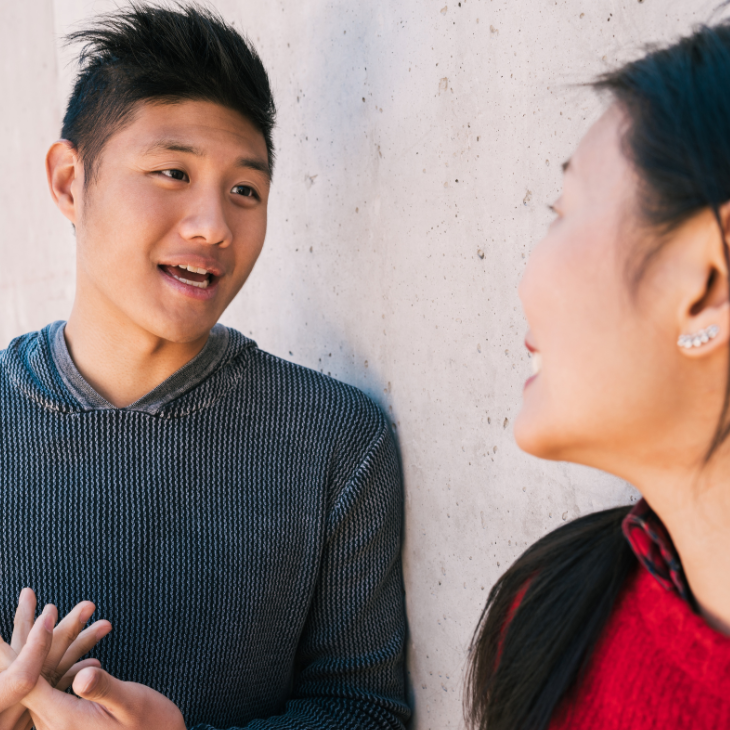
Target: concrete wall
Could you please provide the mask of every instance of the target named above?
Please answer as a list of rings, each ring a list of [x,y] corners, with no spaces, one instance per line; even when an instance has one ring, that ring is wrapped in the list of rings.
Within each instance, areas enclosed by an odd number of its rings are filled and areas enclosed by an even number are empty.
[[[515,290],[531,248],[547,226],[547,209],[560,187],[560,166],[602,107],[598,99],[575,85],[631,56],[646,42],[671,38],[708,18],[716,0],[415,0],[358,2],[339,0],[217,0],[216,7],[254,40],[271,72],[280,112],[276,141],[279,153],[266,248],[251,279],[224,321],[255,337],[263,348],[364,388],[390,415],[400,442],[406,485],[407,529],[404,560],[410,625],[409,668],[418,730],[461,727],[461,686],[468,642],[492,582],[527,545],[566,519],[636,498],[631,487],[605,475],[563,464],[542,463],[519,452],[510,433],[529,363],[522,343],[526,327]],[[26,3],[1,3],[0,84],[3,100],[0,191],[0,347],[16,335],[67,315],[73,295],[73,236],[45,192],[44,151],[56,136],[72,69],[55,39],[91,13],[113,7],[111,2],[80,0],[31,0]]]

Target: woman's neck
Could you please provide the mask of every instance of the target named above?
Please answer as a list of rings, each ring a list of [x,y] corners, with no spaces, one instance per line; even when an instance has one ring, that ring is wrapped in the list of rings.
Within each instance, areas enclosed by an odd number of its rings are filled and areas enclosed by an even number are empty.
[[[698,471],[684,473],[675,469],[645,480],[638,487],[668,530],[679,554],[686,577],[702,615],[711,627],[730,637],[730,475],[730,456],[718,453],[707,466]]]

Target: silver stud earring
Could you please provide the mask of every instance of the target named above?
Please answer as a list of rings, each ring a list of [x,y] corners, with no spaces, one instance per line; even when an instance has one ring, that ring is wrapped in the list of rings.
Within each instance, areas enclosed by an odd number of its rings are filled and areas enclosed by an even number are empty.
[[[694,334],[686,334],[680,335],[678,342],[678,346],[687,349],[698,348],[718,336],[720,329],[717,325],[712,325]]]

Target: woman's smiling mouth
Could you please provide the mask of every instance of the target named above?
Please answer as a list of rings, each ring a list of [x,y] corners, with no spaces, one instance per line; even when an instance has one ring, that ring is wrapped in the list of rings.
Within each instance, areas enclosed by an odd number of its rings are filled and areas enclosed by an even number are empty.
[[[542,365],[542,358],[541,353],[537,352],[533,352],[531,355],[531,363],[532,375],[535,376],[540,372]]]
[[[524,383],[526,388],[539,374],[542,368],[542,355],[531,342],[531,333],[528,332],[525,341],[525,345],[530,355],[530,361],[532,373],[531,377]]]

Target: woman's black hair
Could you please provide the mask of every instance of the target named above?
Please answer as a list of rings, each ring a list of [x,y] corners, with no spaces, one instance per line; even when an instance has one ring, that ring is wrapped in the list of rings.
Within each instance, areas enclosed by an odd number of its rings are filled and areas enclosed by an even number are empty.
[[[467,685],[467,721],[480,730],[545,730],[560,702],[576,690],[625,581],[638,563],[621,531],[629,507],[595,513],[559,528],[528,549],[493,587],[472,642]],[[725,239],[719,207],[730,200],[730,22],[711,26],[700,26],[693,34],[668,47],[653,50],[642,58],[601,77],[592,85],[599,91],[607,91],[627,114],[628,124],[623,138],[624,150],[639,178],[638,215],[655,234],[652,246],[633,257],[634,285],[639,280],[672,231],[703,210],[712,210]],[[730,386],[729,376],[721,416],[706,459],[727,439]],[[724,253],[730,270],[727,244]]]
[[[491,591],[472,646],[469,678],[470,720],[475,727],[493,730],[541,730],[546,727],[559,700],[573,686],[590,657],[593,648],[627,576],[637,561],[622,533],[621,524],[629,508],[617,508],[580,518],[547,535],[527,550],[498,581]],[[509,615],[518,602],[514,615]]]

